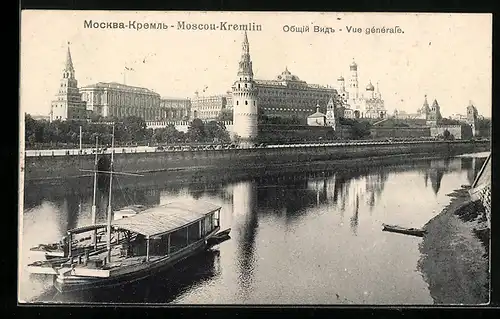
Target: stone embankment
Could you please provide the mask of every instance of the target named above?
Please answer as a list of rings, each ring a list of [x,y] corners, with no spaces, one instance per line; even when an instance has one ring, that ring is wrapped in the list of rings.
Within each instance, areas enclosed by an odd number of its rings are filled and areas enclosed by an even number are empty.
[[[162,171],[201,170],[217,168],[251,168],[293,163],[307,163],[321,161],[329,161],[387,156],[398,156],[402,155],[413,156],[427,154],[447,156],[490,150],[490,142],[453,141],[455,142],[412,142],[360,143],[344,145],[340,144],[331,146],[317,145],[311,145],[300,147],[292,147],[282,146],[269,148],[216,150],[204,151],[184,151],[170,152],[166,151],[135,153],[115,153],[114,162],[114,171],[142,173],[160,172]],[[24,181],[31,181],[51,179],[63,179],[73,177],[90,176],[92,174],[84,170],[92,170],[94,166],[95,155],[90,154],[86,155],[50,156],[37,156],[24,158]],[[109,154],[100,155],[99,170],[105,170],[109,169]]]

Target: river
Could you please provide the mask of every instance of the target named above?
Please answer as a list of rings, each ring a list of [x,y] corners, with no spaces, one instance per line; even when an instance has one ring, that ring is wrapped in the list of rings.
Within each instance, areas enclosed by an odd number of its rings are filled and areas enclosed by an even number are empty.
[[[91,194],[87,191],[66,193],[59,196],[46,196],[50,189],[42,193],[27,183],[24,190],[26,197],[23,214],[20,253],[20,299],[25,301],[85,303],[90,302],[202,304],[433,304],[428,287],[416,266],[420,256],[418,246],[422,238],[382,232],[382,223],[395,224],[411,227],[421,227],[444,208],[450,202],[449,193],[465,184],[471,184],[487,154],[481,153],[451,158],[429,158],[397,160],[381,165],[353,165],[317,171],[282,171],[227,180],[215,174],[210,180],[192,180],[188,182],[161,183],[166,186],[135,188],[129,185],[114,194],[113,205],[115,210],[130,204],[157,205],[177,199],[194,198],[222,205],[221,229],[231,227],[231,239],[211,250],[192,258],[170,270],[131,285],[97,292],[62,295],[56,293],[49,278],[29,275],[24,267],[32,258],[29,247],[45,242],[57,241],[67,229],[90,223]],[[101,190],[98,202],[98,220],[105,221],[106,197]]]

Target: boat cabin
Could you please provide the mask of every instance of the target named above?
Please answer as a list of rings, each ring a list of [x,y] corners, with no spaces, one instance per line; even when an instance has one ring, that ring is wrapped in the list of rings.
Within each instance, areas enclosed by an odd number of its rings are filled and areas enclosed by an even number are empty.
[[[217,232],[220,228],[220,211],[221,207],[202,202],[189,202],[181,201],[158,206],[145,210],[139,214],[126,218],[115,220],[112,224],[113,232],[117,232],[116,241],[124,237],[128,238],[135,234],[136,236],[135,240],[124,243],[120,254],[122,257],[145,256],[147,261],[153,256],[169,256],[185,249],[194,244],[204,240],[206,237]]]

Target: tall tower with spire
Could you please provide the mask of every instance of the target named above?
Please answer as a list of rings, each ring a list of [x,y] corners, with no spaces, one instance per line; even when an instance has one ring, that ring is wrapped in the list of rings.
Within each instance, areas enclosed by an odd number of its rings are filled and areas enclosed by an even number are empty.
[[[478,112],[476,108],[473,104],[472,101],[469,101],[469,105],[467,107],[467,124],[471,126],[472,131],[472,135],[474,136],[478,135],[477,125],[478,117]]]
[[[75,77],[75,71],[70,50],[69,41],[68,43],[67,54],[65,64],[60,81],[58,92],[51,104],[50,121],[61,120],[61,121],[70,120],[86,120],[86,102],[82,101],[81,95],[78,88],[78,83]]]
[[[251,143],[256,140],[258,133],[258,91],[253,78],[252,62],[250,58],[248,37],[245,30],[242,46],[242,51],[237,75],[237,79],[232,86],[233,108],[233,119],[234,123],[233,136],[239,138],[242,142]]]
[[[349,87],[350,97],[353,99],[358,99],[359,97],[359,86],[358,79],[357,64],[353,59],[352,63],[350,65],[350,72]]]
[[[330,97],[329,101],[327,105],[326,112],[326,123],[327,125],[332,127],[335,132],[336,129],[336,123],[337,119],[335,115],[335,106],[334,104],[333,97]]]

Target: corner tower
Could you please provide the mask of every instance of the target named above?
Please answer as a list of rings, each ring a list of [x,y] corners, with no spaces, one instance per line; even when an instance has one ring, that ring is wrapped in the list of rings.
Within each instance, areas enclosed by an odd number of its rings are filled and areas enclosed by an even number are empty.
[[[75,77],[75,71],[70,50],[69,43],[68,43],[66,58],[65,64],[60,81],[58,92],[51,104],[50,121],[59,120],[63,121],[75,119],[76,120],[86,120],[86,102],[82,101],[79,91],[77,81]]]
[[[233,138],[239,139],[244,143],[251,143],[256,140],[258,133],[258,100],[257,102],[258,91],[253,78],[252,62],[250,58],[248,37],[245,30],[242,46],[242,51],[236,80],[232,87],[234,127],[233,132],[234,134]]]

